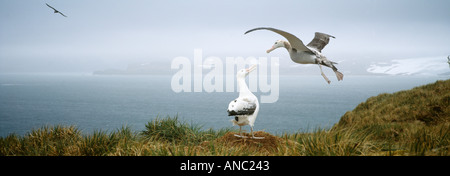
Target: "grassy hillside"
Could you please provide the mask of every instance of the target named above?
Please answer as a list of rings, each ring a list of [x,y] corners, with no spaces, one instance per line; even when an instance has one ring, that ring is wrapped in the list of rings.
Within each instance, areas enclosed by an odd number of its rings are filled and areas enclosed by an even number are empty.
[[[133,132],[126,126],[111,132],[96,131],[90,134],[82,134],[75,126],[54,126],[35,129],[23,136],[11,135],[0,138],[0,155],[111,155],[115,156],[126,155],[167,155],[171,156],[176,155],[232,155],[290,155],[329,156],[339,155],[343,156],[358,155],[440,155],[448,156],[450,152],[450,80],[446,80],[408,90],[390,94],[382,94],[371,98],[360,104],[352,111],[347,112],[336,125],[329,129],[317,129],[311,133],[295,133],[276,136],[260,131],[256,132],[255,136],[266,137],[262,140],[235,138],[236,131],[229,128],[217,130],[201,130],[200,126],[179,121],[176,117],[157,118],[147,123],[145,131]]]
[[[372,142],[376,143],[380,151],[388,151],[396,154],[419,155],[448,155],[450,148],[450,87],[450,80],[438,81],[434,83],[414,88],[410,90],[401,91],[391,94],[381,94],[377,96],[369,98],[367,101],[360,104],[352,111],[347,112],[333,128],[332,130],[349,130],[356,133],[361,132],[368,133],[368,137]]]

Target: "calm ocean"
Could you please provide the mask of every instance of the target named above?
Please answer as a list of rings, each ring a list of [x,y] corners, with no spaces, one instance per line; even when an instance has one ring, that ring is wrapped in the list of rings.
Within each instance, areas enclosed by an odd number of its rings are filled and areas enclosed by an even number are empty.
[[[212,128],[217,129],[232,126],[226,111],[229,102],[238,96],[238,92],[228,93],[176,93],[172,91],[170,83],[172,76],[99,76],[78,74],[1,74],[0,79],[0,136],[5,136],[11,133],[22,135],[33,129],[39,128],[45,125],[74,125],[85,133],[90,133],[96,130],[113,131],[125,125],[129,126],[135,131],[143,130],[146,123],[158,116],[162,117],[178,115],[180,119],[186,122],[202,125],[204,129]],[[332,81],[331,85],[326,84],[322,77],[318,76],[280,76],[280,90],[278,102],[269,104],[261,104],[259,114],[255,124],[255,130],[263,130],[267,132],[279,134],[286,132],[309,131],[318,128],[328,128],[337,123],[342,115],[370,97],[383,93],[390,93],[449,78],[446,76],[346,76],[344,80],[338,83],[334,77],[330,77]],[[255,93],[259,98],[260,93]],[[242,129],[248,130],[248,126]]]

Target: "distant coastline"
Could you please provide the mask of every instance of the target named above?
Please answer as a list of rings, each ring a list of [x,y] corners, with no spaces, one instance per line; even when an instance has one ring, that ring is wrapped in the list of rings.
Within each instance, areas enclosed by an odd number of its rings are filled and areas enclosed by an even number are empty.
[[[394,59],[388,62],[379,62],[363,63],[362,67],[354,68],[348,68],[353,64],[342,65],[341,71],[346,75],[393,75],[412,76],[416,75],[423,76],[443,76],[450,75],[450,71],[446,56],[441,56],[437,57],[410,58],[406,59]],[[97,70],[92,72],[93,75],[172,75],[178,71],[170,68],[170,63],[161,62],[155,63],[147,63],[137,63],[129,64],[125,69],[111,68],[101,70]],[[315,65],[293,65],[289,63],[280,63],[280,75],[317,75],[318,67]],[[204,69],[203,73],[207,73],[212,69]],[[168,65],[163,67],[160,65]]]
[[[113,69],[113,68],[102,70],[98,70],[91,73],[94,75],[161,75],[166,74],[167,76],[168,72],[167,71],[163,72],[162,72],[160,67],[156,66],[154,65],[156,64],[145,63],[141,63],[139,64],[131,64],[125,69]]]

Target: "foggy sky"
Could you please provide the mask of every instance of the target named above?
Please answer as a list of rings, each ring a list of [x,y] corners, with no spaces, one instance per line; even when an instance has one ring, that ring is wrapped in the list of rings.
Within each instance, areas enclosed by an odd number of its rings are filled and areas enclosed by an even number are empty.
[[[332,60],[352,63],[356,67],[360,63],[404,58],[441,56],[450,54],[450,0],[346,0],[342,1],[328,0],[304,1],[229,1],[225,2],[199,1],[155,1],[133,0],[124,1],[100,0],[93,1],[83,0],[48,1],[34,0],[0,0],[0,73],[17,72],[88,72],[110,68],[125,68],[128,64],[145,63],[160,64],[162,69],[170,69],[170,60],[178,56],[193,57],[193,49],[202,49],[204,56],[233,57],[263,56],[267,57],[276,56],[288,64],[292,64],[286,51],[275,51],[269,54],[264,53],[276,40],[284,38],[270,31],[259,31],[244,35],[245,31],[257,27],[273,27],[287,31],[295,35],[307,43],[313,38],[315,32],[323,32],[336,36],[322,52]],[[45,3],[49,4],[68,16],[67,18],[53,12]]]

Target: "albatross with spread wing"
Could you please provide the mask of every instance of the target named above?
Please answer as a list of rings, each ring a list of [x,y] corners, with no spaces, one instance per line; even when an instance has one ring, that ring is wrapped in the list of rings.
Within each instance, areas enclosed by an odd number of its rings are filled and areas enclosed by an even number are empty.
[[[245,32],[245,34],[258,30],[269,30],[279,34],[286,38],[288,41],[279,40],[266,52],[268,53],[280,47],[283,47],[287,49],[290,55],[291,60],[297,63],[302,64],[318,64],[321,71],[321,74],[327,82],[328,84],[331,82],[325,75],[322,70],[322,65],[328,67],[332,68],[336,75],[338,80],[339,81],[343,80],[343,74],[333,65],[338,63],[328,60],[321,52],[322,50],[329,42],[330,37],[335,39],[335,37],[324,33],[316,32],[313,40],[309,44],[305,46],[301,40],[295,36],[287,32],[278,29],[266,27],[259,27]]]

